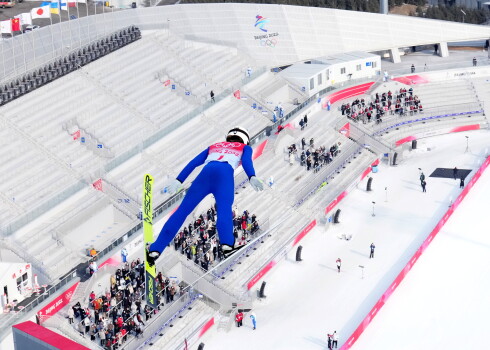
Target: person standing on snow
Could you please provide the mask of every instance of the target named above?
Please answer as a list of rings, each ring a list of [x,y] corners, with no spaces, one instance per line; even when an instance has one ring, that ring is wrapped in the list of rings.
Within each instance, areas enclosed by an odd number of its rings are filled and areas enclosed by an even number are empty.
[[[339,337],[337,332],[335,330],[333,334],[333,338],[332,347],[333,347],[337,348],[338,342]]]
[[[464,180],[462,177],[460,180],[460,187],[461,189],[464,188]]]
[[[328,339],[327,346],[329,350],[332,350],[332,335],[330,334],[328,334]]]
[[[237,325],[237,327],[241,327],[242,326],[243,316],[243,312],[239,311],[236,315],[235,318]]]
[[[247,129],[240,127],[235,127],[228,132],[225,142],[218,142],[208,147],[187,164],[178,176],[168,187],[168,192],[172,194],[177,192],[182,188],[182,184],[195,168],[204,164],[203,168],[190,187],[178,209],[173,213],[163,227],[156,240],[147,247],[147,260],[151,267],[177,233],[187,217],[207,195],[212,194],[216,200],[217,220],[216,225],[219,238],[225,258],[244,246],[235,246],[235,237],[233,233],[233,226],[232,207],[234,200],[234,171],[238,166],[242,165],[252,187],[257,191],[262,191],[264,187],[263,182],[256,177],[252,159],[253,150],[249,145],[250,138]]]
[[[341,260],[339,257],[336,261],[337,269],[338,269],[338,273],[340,273],[341,265]]]
[[[256,328],[257,323],[255,314],[253,313],[251,313],[250,316],[252,322],[253,328],[254,331]]]
[[[369,258],[372,259],[370,258],[374,258],[374,254],[375,246],[373,242],[370,246],[370,254]]]

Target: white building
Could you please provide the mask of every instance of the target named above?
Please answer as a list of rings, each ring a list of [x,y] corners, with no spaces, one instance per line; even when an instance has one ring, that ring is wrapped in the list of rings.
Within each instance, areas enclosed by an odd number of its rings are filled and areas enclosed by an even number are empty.
[[[348,53],[325,56],[311,60],[311,63],[297,63],[290,66],[279,73],[284,78],[300,87],[311,96],[336,83],[363,78],[371,78],[380,74],[381,60],[380,56],[369,53],[356,51]]]
[[[0,262],[0,290],[2,297],[0,297],[2,309],[6,308],[6,305],[21,301],[32,292],[32,266],[28,263],[22,263]]]

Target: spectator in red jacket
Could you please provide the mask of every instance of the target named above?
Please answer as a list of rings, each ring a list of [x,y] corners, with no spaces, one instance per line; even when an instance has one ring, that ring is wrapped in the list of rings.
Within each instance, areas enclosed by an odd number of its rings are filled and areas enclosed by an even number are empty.
[[[92,291],[89,296],[89,302],[91,303],[95,300],[96,296],[94,292],[95,291]]]
[[[243,313],[244,312],[240,311],[236,314],[235,319],[237,323],[237,327],[241,327],[242,326],[243,318]]]

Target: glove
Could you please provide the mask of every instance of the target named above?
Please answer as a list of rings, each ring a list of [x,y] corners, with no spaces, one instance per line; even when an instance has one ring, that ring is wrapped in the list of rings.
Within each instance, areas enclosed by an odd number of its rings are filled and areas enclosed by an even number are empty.
[[[255,176],[252,176],[249,180],[251,186],[252,186],[254,190],[258,192],[263,190],[264,189],[264,185],[262,181],[263,180],[261,180]]]
[[[166,192],[167,192],[172,195],[173,194],[178,192],[183,188],[182,184],[179,180],[175,179],[171,181],[171,183],[167,186],[165,188]]]

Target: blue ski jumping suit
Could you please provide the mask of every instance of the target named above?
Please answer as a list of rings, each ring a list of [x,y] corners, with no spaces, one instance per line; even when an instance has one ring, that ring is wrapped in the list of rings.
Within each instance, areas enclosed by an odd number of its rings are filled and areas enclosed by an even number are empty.
[[[162,252],[175,236],[187,217],[202,200],[209,194],[213,194],[216,200],[217,218],[216,226],[221,244],[234,245],[235,239],[233,233],[232,208],[234,200],[234,171],[238,166],[242,165],[249,179],[255,175],[252,159],[253,151],[251,147],[239,142],[219,142],[207,148],[190,161],[177,177],[182,184],[197,166],[205,165],[188,190],[181,204],[164,225],[156,241],[150,245],[152,251]]]

